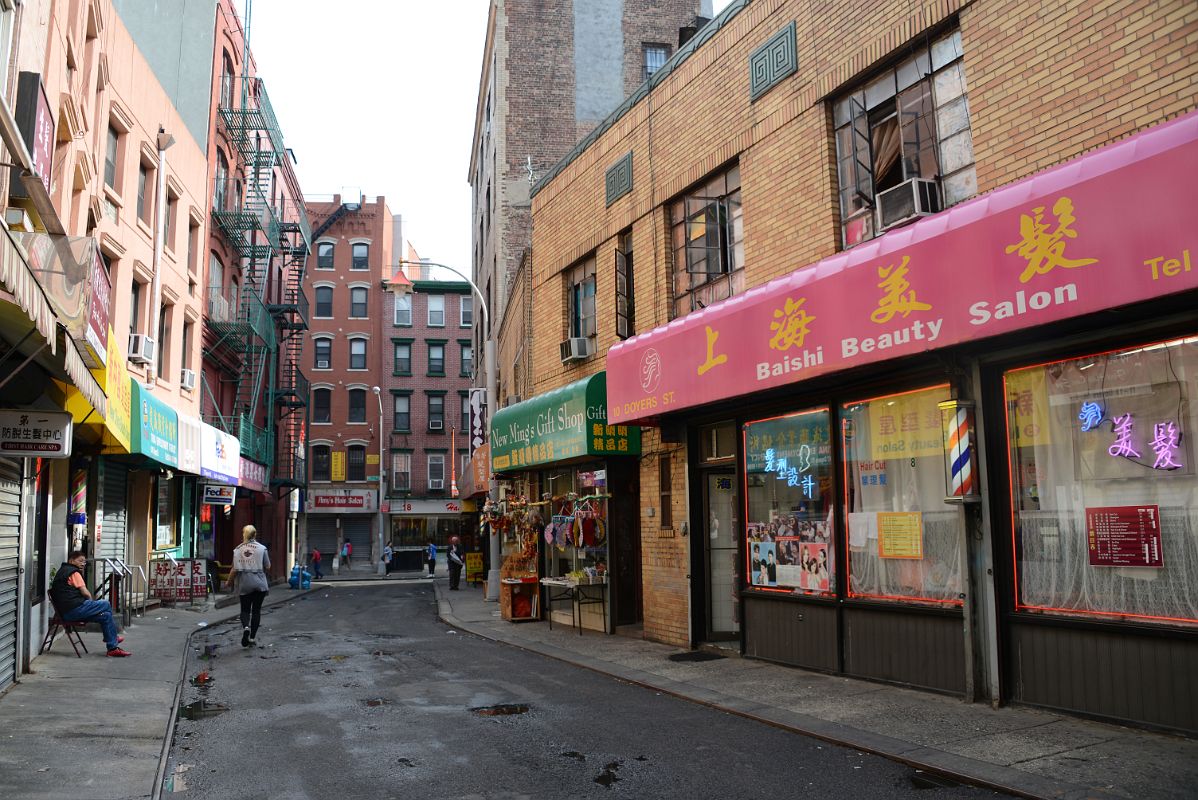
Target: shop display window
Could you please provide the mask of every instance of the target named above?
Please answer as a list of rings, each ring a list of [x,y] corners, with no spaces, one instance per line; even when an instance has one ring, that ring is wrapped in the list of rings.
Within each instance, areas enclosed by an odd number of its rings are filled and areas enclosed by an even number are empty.
[[[947,385],[849,403],[842,408],[842,427],[849,597],[960,605],[963,586],[961,555],[961,517],[959,509],[945,503],[944,444],[939,402],[951,399]]]
[[[572,469],[565,469],[551,475],[548,484],[550,513],[543,532],[546,553],[544,577],[567,577],[579,582],[595,582],[606,578],[608,556],[607,545],[608,524],[606,471],[601,464],[591,464]]]
[[[1198,624],[1198,487],[1191,434],[1198,422],[1190,397],[1198,380],[1198,336],[1011,370],[1004,375],[1011,489],[1015,606],[1021,610]]]
[[[832,449],[828,408],[823,408],[755,421],[744,425],[746,532],[745,550],[747,579],[752,589],[803,594],[836,594],[836,578],[833,527]]]

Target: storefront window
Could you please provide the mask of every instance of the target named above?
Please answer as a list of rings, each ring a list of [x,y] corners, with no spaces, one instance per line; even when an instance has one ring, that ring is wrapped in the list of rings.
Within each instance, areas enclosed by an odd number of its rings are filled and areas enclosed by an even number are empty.
[[[544,535],[546,543],[546,568],[544,575],[548,577],[563,577],[592,571],[596,575],[605,574],[607,569],[607,488],[606,471],[602,462],[550,474],[549,481],[551,515]]]
[[[959,605],[962,583],[960,510],[945,503],[945,487],[942,423],[938,403],[950,399],[949,386],[941,386],[847,404],[842,411],[845,466],[845,495],[849,584],[846,591],[849,597],[941,603]]]
[[[157,482],[157,507],[154,550],[159,550],[177,547],[177,524],[178,520],[177,497],[178,481],[159,475]]]
[[[753,588],[811,594],[832,594],[836,593],[834,553],[832,545],[832,460],[828,409],[818,409],[748,423],[744,427],[746,522],[746,575]]]
[[[1198,336],[1008,371],[1004,377],[1011,478],[1016,607],[1026,610],[1198,623],[1198,593],[1194,576],[1198,570],[1198,487],[1191,434],[1198,420],[1189,396],[1198,378]]]

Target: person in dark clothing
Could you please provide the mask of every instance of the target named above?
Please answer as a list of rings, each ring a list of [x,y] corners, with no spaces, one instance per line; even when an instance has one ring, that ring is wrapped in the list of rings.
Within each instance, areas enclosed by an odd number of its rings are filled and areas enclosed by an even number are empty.
[[[433,577],[435,573],[436,558],[437,552],[437,548],[434,542],[431,539],[426,549],[426,558],[429,569],[429,577]]]
[[[71,552],[56,574],[49,590],[49,596],[54,607],[63,620],[73,622],[98,622],[102,629],[108,657],[127,657],[133,655],[119,647],[124,638],[118,634],[110,603],[105,600],[95,600],[85,585],[82,571],[88,562],[86,557],[80,550]]]
[[[462,571],[464,567],[464,554],[461,547],[459,537],[453,536],[450,540],[450,544],[447,554],[447,560],[450,576],[450,590],[458,590],[460,587],[460,582]]]
[[[243,543],[234,550],[232,567],[229,578],[230,588],[235,588],[239,596],[241,609],[240,619],[243,629],[241,643],[243,647],[256,646],[262,604],[269,591],[269,581],[267,574],[271,564],[266,547],[257,541],[257,529],[252,525],[245,525],[243,529]]]

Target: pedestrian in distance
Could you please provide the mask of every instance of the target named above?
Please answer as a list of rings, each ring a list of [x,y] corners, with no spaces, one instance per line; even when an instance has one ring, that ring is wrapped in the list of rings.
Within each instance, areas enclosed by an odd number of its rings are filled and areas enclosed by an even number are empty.
[[[394,551],[390,542],[388,542],[383,549],[383,560],[385,568],[385,574],[391,574],[392,566]]]
[[[240,619],[243,629],[241,643],[244,648],[256,644],[256,637],[259,627],[262,604],[269,590],[269,584],[266,572],[270,567],[270,560],[266,547],[257,541],[257,529],[252,525],[246,525],[243,529],[243,543],[233,550],[233,563],[228,582],[229,588],[236,591],[240,598]]]
[[[323,576],[321,569],[322,555],[318,549],[313,548],[311,558],[312,567],[315,579],[320,580]]]
[[[426,557],[428,565],[429,577],[433,577],[435,573],[436,558],[437,552],[437,548],[434,542],[430,539],[426,552]]]
[[[105,600],[95,600],[85,584],[82,572],[88,560],[81,550],[70,551],[67,561],[63,563],[55,575],[48,593],[53,607],[65,622],[96,622],[100,624],[109,657],[129,657],[131,653],[119,647],[124,638],[118,634],[110,603]]]
[[[458,590],[460,587],[460,582],[462,571],[465,565],[463,551],[460,545],[459,537],[453,536],[450,540],[450,544],[447,554],[447,560],[450,576],[450,590]]]
[[[352,544],[349,540],[344,540],[341,551],[341,559],[346,569],[351,569]]]

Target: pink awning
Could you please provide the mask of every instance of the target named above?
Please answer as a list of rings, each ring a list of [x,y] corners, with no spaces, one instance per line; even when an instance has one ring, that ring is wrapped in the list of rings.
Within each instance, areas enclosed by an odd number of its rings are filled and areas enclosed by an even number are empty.
[[[1197,111],[956,206],[618,344],[608,353],[608,419],[613,423],[641,422],[686,408],[750,394],[824,374],[1088,314],[1198,287],[1198,226],[1198,115]]]

